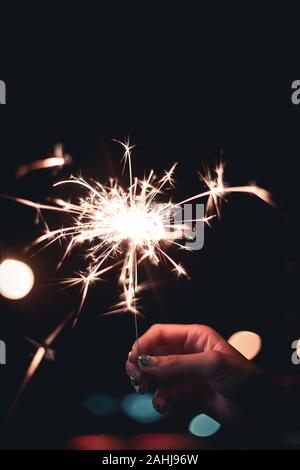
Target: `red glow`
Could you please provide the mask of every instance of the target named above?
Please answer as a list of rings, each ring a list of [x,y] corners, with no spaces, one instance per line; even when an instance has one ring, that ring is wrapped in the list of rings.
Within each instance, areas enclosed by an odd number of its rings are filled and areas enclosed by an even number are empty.
[[[138,450],[175,450],[194,449],[196,446],[199,447],[199,443],[198,439],[196,445],[195,439],[183,434],[166,434],[150,433],[148,434],[142,434],[135,437],[131,439],[131,449]]]
[[[101,434],[103,435],[89,435],[75,436],[69,439],[68,444],[68,448],[76,450],[122,450],[127,449],[126,442],[117,436],[111,435]]]

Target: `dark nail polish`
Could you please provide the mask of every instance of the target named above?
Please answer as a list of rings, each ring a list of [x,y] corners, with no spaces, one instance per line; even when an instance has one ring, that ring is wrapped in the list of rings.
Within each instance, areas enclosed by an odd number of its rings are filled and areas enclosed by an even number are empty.
[[[136,377],[132,375],[130,375],[129,378],[130,378],[130,382],[133,387],[137,393],[140,391],[140,386],[138,381]]]
[[[147,355],[142,355],[137,358],[142,366],[146,367],[154,365],[154,363],[153,358]]]
[[[134,387],[138,385],[138,381],[136,377],[137,376],[131,375],[129,376],[130,380],[131,383],[133,387],[134,385]]]
[[[155,403],[154,408],[156,411],[162,415],[165,415],[169,410],[169,405],[168,403],[164,401],[160,401],[160,403]]]
[[[136,391],[139,391],[140,387],[140,385],[138,379],[134,376],[130,376],[130,382],[132,386],[133,386]]]
[[[155,403],[154,408],[158,413],[161,413],[161,409],[159,405],[160,404],[156,404]]]

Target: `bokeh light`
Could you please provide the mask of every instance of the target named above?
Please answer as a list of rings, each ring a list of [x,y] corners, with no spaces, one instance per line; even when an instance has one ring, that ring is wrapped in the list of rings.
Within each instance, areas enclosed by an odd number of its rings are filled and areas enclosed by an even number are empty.
[[[133,450],[184,450],[199,449],[199,440],[191,436],[186,434],[168,433],[151,433],[147,434],[141,434],[134,436],[131,440],[130,445]]]
[[[72,450],[121,450],[126,449],[127,446],[125,441],[121,438],[117,436],[113,435],[105,434],[100,434],[98,435],[87,435],[75,436],[71,437],[68,441],[68,448]]]
[[[26,263],[13,259],[6,259],[1,263],[0,268],[0,294],[8,299],[15,300],[20,299],[26,296],[31,290],[34,284],[34,275],[32,270]]]
[[[153,409],[152,402],[152,398],[151,394],[140,395],[136,394],[128,394],[123,400],[121,404],[122,410],[129,416],[133,419],[139,422],[146,423],[150,423],[158,421],[162,416],[157,412]]]
[[[189,425],[189,432],[194,435],[200,437],[208,437],[214,434],[220,429],[221,425],[217,421],[210,417],[205,414],[199,414],[194,417],[191,421]]]
[[[83,402],[83,406],[85,410],[92,414],[96,416],[104,416],[112,414],[116,412],[117,407],[114,401],[111,397],[107,395],[94,393],[95,394],[90,394],[85,397]]]
[[[249,331],[239,331],[230,336],[228,342],[237,350],[248,359],[250,360],[257,356],[261,349],[262,343],[261,339],[259,335],[253,332]]]

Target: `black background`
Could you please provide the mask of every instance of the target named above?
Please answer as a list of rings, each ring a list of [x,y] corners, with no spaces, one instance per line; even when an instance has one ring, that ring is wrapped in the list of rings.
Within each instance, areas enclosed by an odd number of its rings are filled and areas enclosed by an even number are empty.
[[[52,183],[71,172],[106,180],[108,175],[119,175],[120,150],[112,140],[129,136],[137,145],[134,158],[134,171],[141,176],[152,167],[159,173],[176,161],[180,162],[177,173],[177,198],[200,192],[201,185],[196,172],[206,165],[212,166],[221,154],[226,162],[226,180],[233,185],[255,181],[272,192],[278,203],[277,211],[246,195],[230,196],[223,208],[223,219],[206,232],[205,247],[200,253],[180,255],[191,276],[191,281],[177,281],[165,268],[152,273],[161,286],[145,294],[142,300],[146,319],[140,321],[141,332],[154,322],[207,323],[227,337],[239,329],[250,329],[262,335],[263,348],[257,361],[268,369],[285,374],[295,374],[299,371],[291,363],[291,342],[299,337],[298,275],[299,271],[298,228],[297,224],[299,192],[298,178],[300,108],[291,103],[291,82],[299,78],[299,16],[292,7],[231,5],[184,7],[173,6],[148,9],[106,6],[99,2],[95,5],[47,7],[43,4],[18,6],[1,17],[0,77],[7,84],[7,105],[0,107],[1,193],[42,201],[53,192]],[[185,432],[189,418],[168,418],[155,425],[138,425],[121,415],[104,419],[93,418],[82,412],[81,401],[87,393],[100,391],[119,399],[131,390],[123,366],[134,337],[133,318],[129,316],[100,318],[99,314],[107,309],[117,296],[113,277],[92,289],[77,329],[65,332],[56,343],[57,362],[43,364],[20,403],[13,419],[4,423],[3,447],[55,448],[65,447],[68,437],[78,434],[109,433],[126,436],[147,432]],[[24,257],[38,274],[35,289],[21,302],[0,301],[0,338],[8,340],[7,365],[1,368],[3,417],[25,369],[30,347],[19,337],[23,333],[41,340],[79,302],[77,289],[61,292],[53,282],[57,276],[54,269],[59,256],[58,246],[32,257]],[[24,256],[21,249],[40,232],[41,226],[34,225],[34,211],[2,199],[1,204],[0,256]],[[13,174],[18,165],[38,159],[49,153],[56,142],[62,142],[75,161],[72,168],[65,167],[59,175],[47,171],[36,173],[16,181]],[[240,445],[238,439],[223,432],[217,439],[216,446]],[[66,263],[61,277],[78,268],[81,259],[76,257]],[[282,442],[271,437],[268,445],[281,446]],[[297,431],[297,426],[291,422],[289,431]]]

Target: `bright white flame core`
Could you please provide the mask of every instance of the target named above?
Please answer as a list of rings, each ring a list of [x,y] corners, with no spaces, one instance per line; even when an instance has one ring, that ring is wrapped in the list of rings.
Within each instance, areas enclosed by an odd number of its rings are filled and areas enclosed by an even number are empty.
[[[123,212],[118,213],[112,218],[112,223],[115,233],[114,241],[119,241],[127,239],[132,241],[137,245],[142,245],[150,243],[150,239],[153,242],[158,242],[166,237],[164,225],[163,221],[159,214],[154,212],[146,212],[144,207],[134,207],[129,207]]]
[[[1,295],[9,299],[14,300],[20,299],[26,296],[31,290],[34,284],[34,275],[32,269],[28,265],[23,262],[17,260],[11,259],[7,259],[1,263],[0,268],[0,291]]]

